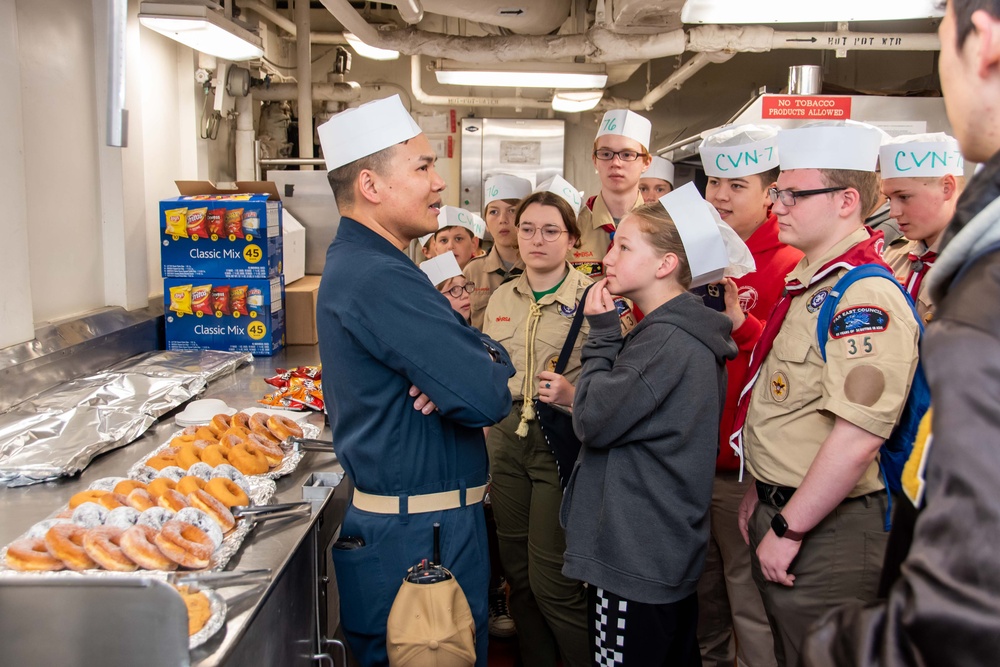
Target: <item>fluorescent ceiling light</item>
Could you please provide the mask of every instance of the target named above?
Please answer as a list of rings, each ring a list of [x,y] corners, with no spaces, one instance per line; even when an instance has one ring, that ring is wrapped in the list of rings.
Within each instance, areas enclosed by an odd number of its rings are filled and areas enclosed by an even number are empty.
[[[139,21],[145,26],[205,54],[232,61],[243,61],[261,57],[264,53],[261,39],[256,35],[221,13],[210,8],[204,3],[175,2],[171,3],[151,2],[140,2]]]
[[[383,61],[399,59],[399,51],[383,49],[371,46],[364,42],[354,34],[346,31],[343,36],[358,56],[370,59]]]
[[[435,70],[437,81],[442,84],[493,87],[597,89],[605,86],[608,77],[602,66],[570,63],[509,63],[494,69],[478,65],[471,65],[445,60],[439,69]]]
[[[552,109],[556,111],[571,113],[577,113],[593,109],[600,101],[603,98],[604,90],[595,90],[593,91],[556,91],[553,97],[552,104]]]
[[[686,0],[681,12],[682,23],[728,24],[799,23],[916,19],[940,17],[944,15],[943,9],[938,9],[936,0],[839,0],[835,2],[827,2],[796,0],[741,0],[737,2],[718,0]]]

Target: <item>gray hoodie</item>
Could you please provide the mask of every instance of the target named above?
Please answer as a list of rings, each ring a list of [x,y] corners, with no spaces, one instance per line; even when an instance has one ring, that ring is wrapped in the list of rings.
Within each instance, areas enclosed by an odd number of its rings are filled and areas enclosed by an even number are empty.
[[[561,513],[567,544],[563,574],[641,603],[662,604],[678,601],[694,593],[703,565],[709,533],[709,512],[717,453],[719,421],[726,390],[725,360],[736,355],[729,318],[705,306],[699,297],[685,292],[648,314],[623,340],[616,312],[587,318],[591,329],[582,351],[582,373],[577,383],[573,417],[574,430],[584,444],[564,496]]]

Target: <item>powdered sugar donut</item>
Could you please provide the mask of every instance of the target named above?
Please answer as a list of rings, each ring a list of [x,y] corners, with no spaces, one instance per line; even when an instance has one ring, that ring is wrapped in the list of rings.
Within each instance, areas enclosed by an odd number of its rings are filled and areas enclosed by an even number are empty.
[[[109,512],[105,507],[93,502],[87,502],[79,505],[74,511],[71,518],[71,522],[79,526],[86,528],[92,528],[103,524]]]
[[[231,465],[224,464],[214,468],[212,478],[223,477],[233,481],[245,492],[250,496],[250,487],[249,482],[245,475]]]
[[[218,549],[222,543],[224,536],[219,524],[206,513],[198,508],[193,507],[189,507],[179,511],[174,518],[177,520],[194,525],[206,533],[212,541],[214,546],[213,549]]]
[[[127,478],[119,477],[109,477],[96,480],[88,487],[88,490],[113,491],[117,484],[125,480]]]
[[[151,482],[159,475],[159,471],[148,466],[139,466],[134,478],[147,484]]]
[[[105,520],[104,525],[120,528],[123,530],[135,525],[141,513],[132,507],[124,506],[111,510]]]
[[[207,482],[214,477],[214,469],[208,464],[203,462],[199,462],[194,464],[188,469],[187,474],[197,477]]]
[[[182,468],[177,466],[167,466],[160,470],[158,476],[168,478],[176,482],[189,473]]]
[[[167,508],[161,507],[152,507],[142,512],[137,520],[136,525],[143,525],[152,527],[156,530],[160,530],[163,524],[174,518],[175,513]]]
[[[24,536],[29,539],[43,538],[50,528],[57,524],[66,523],[71,523],[72,521],[67,518],[54,518],[41,521],[33,525]]]

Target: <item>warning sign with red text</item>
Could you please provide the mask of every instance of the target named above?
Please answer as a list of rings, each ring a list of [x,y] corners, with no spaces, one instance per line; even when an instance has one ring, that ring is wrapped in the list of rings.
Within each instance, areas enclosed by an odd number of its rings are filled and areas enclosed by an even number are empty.
[[[767,96],[762,99],[762,119],[817,119],[840,120],[849,119],[851,115],[851,98],[847,96]]]

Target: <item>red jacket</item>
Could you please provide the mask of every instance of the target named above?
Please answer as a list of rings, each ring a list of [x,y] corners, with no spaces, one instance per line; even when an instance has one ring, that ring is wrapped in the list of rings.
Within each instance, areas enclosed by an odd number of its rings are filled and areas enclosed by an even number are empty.
[[[748,317],[743,325],[731,333],[739,349],[738,355],[727,363],[727,394],[721,417],[719,442],[720,447],[716,465],[717,472],[739,470],[739,460],[729,443],[735,419],[740,391],[745,383],[752,350],[763,330],[764,323],[774,305],[781,297],[786,276],[798,264],[804,253],[778,241],[778,226],[776,216],[771,213],[766,222],[757,229],[746,242],[756,262],[756,271],[736,280],[739,290],[741,306]]]

